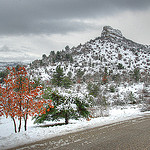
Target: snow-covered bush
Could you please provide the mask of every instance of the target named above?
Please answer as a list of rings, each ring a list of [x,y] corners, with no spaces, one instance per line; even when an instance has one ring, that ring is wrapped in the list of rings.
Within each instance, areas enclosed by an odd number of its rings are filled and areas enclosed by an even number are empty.
[[[81,117],[83,117],[87,118],[89,115],[89,111],[88,113],[87,107],[89,107],[89,104],[85,102],[86,101],[78,97],[64,96],[61,95],[55,92],[52,92],[49,87],[45,92],[44,98],[51,99],[53,104],[54,108],[49,108],[49,106],[47,106],[46,110],[46,114],[36,116],[35,119],[35,123],[41,123],[45,121],[46,120],[57,120],[61,118],[65,118],[65,124],[67,124],[69,123],[69,119],[77,119]]]

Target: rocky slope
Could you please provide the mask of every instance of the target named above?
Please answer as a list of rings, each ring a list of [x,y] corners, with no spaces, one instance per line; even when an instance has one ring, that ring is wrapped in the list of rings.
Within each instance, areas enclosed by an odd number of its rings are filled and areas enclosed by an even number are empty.
[[[47,80],[51,79],[51,76],[55,70],[56,66],[60,65],[64,69],[66,76],[70,71],[72,74],[72,78],[76,77],[77,71],[80,69],[85,72],[83,76],[86,81],[89,75],[91,80],[94,76],[94,80],[100,80],[100,79],[106,68],[109,74],[114,74],[114,75],[118,74],[127,75],[132,72],[136,68],[138,68],[143,77],[150,73],[150,46],[139,44],[125,38],[120,31],[109,26],[105,26],[102,31],[101,36],[89,41],[82,45],[81,44],[76,47],[70,48],[66,46],[65,50],[55,54],[52,53],[48,56],[44,55],[42,60],[36,60],[30,65],[33,69],[33,74],[36,74],[45,80],[46,78]],[[72,60],[65,58],[71,56]]]
[[[150,89],[150,46],[146,45],[139,44],[128,39],[124,37],[120,31],[109,26],[105,26],[102,31],[101,36],[89,41],[82,45],[81,44],[76,47],[69,48],[67,45],[64,50],[56,52],[52,51],[49,56],[43,55],[41,60],[36,60],[30,64],[30,68],[29,71],[32,78],[39,78],[47,83],[45,84],[52,87],[51,82],[52,76],[55,71],[57,66],[60,65],[64,72],[66,76],[70,77],[73,83],[72,87],[68,89],[54,87],[62,94],[73,94],[85,97],[94,101],[94,105],[101,105],[106,104],[119,105],[132,103],[140,103],[143,101],[149,101],[149,97],[144,96],[144,90],[147,94]],[[89,93],[88,85],[92,91],[98,90],[97,94],[96,96]]]

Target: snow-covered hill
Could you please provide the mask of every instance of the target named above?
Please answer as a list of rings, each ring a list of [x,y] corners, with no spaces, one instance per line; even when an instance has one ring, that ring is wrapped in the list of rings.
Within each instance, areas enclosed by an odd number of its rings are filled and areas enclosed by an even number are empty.
[[[58,88],[60,93],[74,93],[84,96],[88,95],[87,87],[89,83],[96,84],[99,88],[99,95],[95,98],[97,102],[105,98],[108,103],[116,103],[120,104],[129,103],[133,103],[133,96],[137,103],[143,100],[142,95],[142,91],[145,87],[149,85],[150,77],[150,46],[146,45],[139,44],[128,39],[124,37],[120,31],[109,26],[105,26],[102,31],[101,36],[89,41],[82,45],[82,43],[76,47],[69,48],[69,46],[66,46],[65,49],[56,53],[52,51],[49,56],[43,55],[41,60],[36,60],[31,64],[30,69],[30,73],[33,78],[40,78],[48,83],[49,83],[52,78],[53,73],[56,71],[56,68],[59,64],[63,69],[66,76],[70,75],[71,78],[74,84],[70,89]],[[107,74],[107,84],[102,84],[102,81],[105,74]],[[137,72],[139,76],[139,81],[137,82],[135,81],[134,76]],[[83,75],[78,76],[79,70]],[[80,84],[77,83],[80,78]],[[127,89],[123,92],[122,89]]]
[[[92,75],[96,75],[97,79],[104,71],[106,67],[107,68],[107,72],[113,74],[129,74],[129,72],[135,70],[133,69],[138,68],[142,74],[144,74],[150,72],[150,46],[139,44],[127,39],[122,35],[121,31],[114,29],[113,28],[109,26],[105,26],[102,31],[101,36],[93,40],[91,40],[82,45],[81,44],[76,47],[71,48],[67,48],[63,51],[60,51],[59,55],[60,59],[54,61],[55,57],[58,57],[51,54],[51,55],[43,57],[42,60],[36,60],[32,63],[32,67],[35,68],[33,72],[45,80],[46,78],[47,80],[51,79],[51,76],[55,70],[56,66],[61,65],[61,66],[64,70],[66,75],[70,72],[72,73],[72,78],[74,78],[79,68],[83,71],[84,71],[84,75],[85,79]],[[64,60],[63,56],[67,55],[65,54],[68,54],[72,56],[73,60],[73,62],[68,61]],[[119,67],[120,64],[120,69]]]

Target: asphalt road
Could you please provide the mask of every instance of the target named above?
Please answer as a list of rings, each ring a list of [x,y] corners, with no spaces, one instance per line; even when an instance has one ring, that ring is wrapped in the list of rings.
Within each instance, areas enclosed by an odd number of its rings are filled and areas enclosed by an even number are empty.
[[[42,141],[28,145],[25,145],[21,147],[16,148],[14,149],[25,150],[150,150],[150,115],[145,115],[145,116],[117,123],[99,127],[94,128],[74,133],[70,133],[66,135],[56,137]]]

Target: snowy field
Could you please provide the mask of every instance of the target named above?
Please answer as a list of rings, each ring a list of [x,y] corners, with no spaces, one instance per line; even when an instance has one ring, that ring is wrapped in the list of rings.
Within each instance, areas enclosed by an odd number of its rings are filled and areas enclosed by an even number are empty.
[[[0,148],[1,150],[15,147],[21,145],[26,144],[45,139],[53,137],[58,135],[62,135],[68,133],[86,129],[104,125],[117,122],[120,121],[126,120],[144,115],[146,113],[150,114],[150,112],[140,112],[140,106],[135,105],[137,106],[126,106],[111,108],[109,111],[109,115],[108,117],[104,117],[94,118],[89,121],[85,119],[75,120],[70,120],[68,125],[57,126],[49,127],[38,127],[38,125],[37,124],[33,124],[33,122],[30,117],[30,119],[28,119],[28,128],[27,132],[23,131],[23,123],[22,126],[22,131],[19,133],[14,133],[14,129],[12,120],[9,118],[6,119],[3,117],[0,118]],[[46,122],[42,125],[49,124],[53,124],[57,122]],[[63,123],[65,121],[60,119],[59,123]]]

